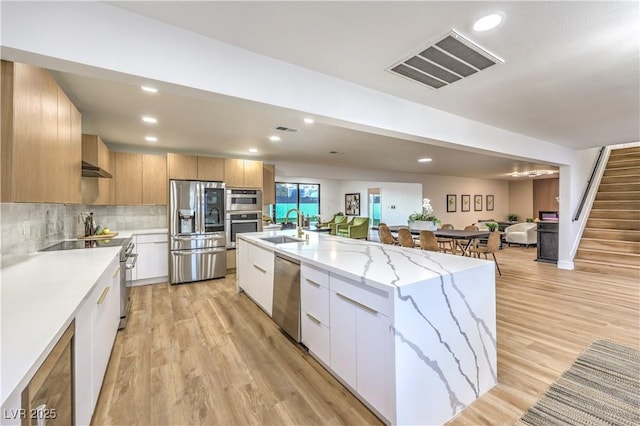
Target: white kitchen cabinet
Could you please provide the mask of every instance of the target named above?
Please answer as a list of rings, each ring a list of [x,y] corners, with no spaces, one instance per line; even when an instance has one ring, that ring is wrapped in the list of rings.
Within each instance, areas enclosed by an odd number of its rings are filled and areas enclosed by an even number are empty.
[[[330,330],[330,340],[331,348],[339,348],[339,350],[332,350],[330,367],[340,378],[383,416],[392,419],[393,378],[390,358],[393,342],[390,319],[380,311],[391,309],[390,295],[383,291],[331,274],[330,279],[330,319],[332,326]]]
[[[308,348],[310,353],[323,363],[328,366],[331,361],[330,357],[331,351],[330,339],[329,278],[330,273],[303,263],[301,265],[301,342]]]
[[[133,271],[133,285],[144,285],[148,284],[166,282],[168,277],[168,236],[165,232],[160,234],[141,234],[135,235],[136,252],[138,256],[136,266]]]
[[[77,424],[89,425],[99,395],[120,320],[120,271],[119,258],[115,256],[114,260],[100,278],[96,286],[81,306],[76,317],[75,350],[75,408]]]
[[[237,245],[237,250],[239,250],[238,259],[240,263],[242,272],[238,277],[238,287],[240,288],[270,316],[272,315],[273,299],[273,290],[274,280],[273,276],[274,268],[274,252],[257,246],[238,238]]]

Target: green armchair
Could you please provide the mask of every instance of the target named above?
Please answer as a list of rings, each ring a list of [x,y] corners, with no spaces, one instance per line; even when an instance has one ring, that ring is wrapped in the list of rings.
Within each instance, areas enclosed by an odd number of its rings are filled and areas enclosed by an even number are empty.
[[[338,225],[344,225],[350,223],[350,221],[354,218],[350,217],[348,218],[345,216],[337,216],[334,218],[334,222],[330,223],[329,222],[330,231],[330,235],[337,235],[337,229]]]
[[[343,221],[345,218],[345,216],[341,214],[335,214],[329,221],[323,222],[318,223],[318,227],[324,228],[329,227],[331,223],[336,223],[336,220]]]
[[[368,239],[369,229],[369,217],[355,217],[350,223],[346,224],[338,224],[336,232],[338,236],[340,236],[357,239],[360,238]]]

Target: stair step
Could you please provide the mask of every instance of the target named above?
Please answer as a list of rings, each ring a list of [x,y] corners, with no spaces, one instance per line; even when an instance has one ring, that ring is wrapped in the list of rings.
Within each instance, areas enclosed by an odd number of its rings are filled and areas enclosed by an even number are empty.
[[[590,213],[589,219],[612,219],[635,220],[640,220],[640,210],[636,209],[629,210],[617,209],[597,209],[593,208]]]
[[[625,201],[611,200],[598,200],[593,203],[592,209],[601,210],[636,210],[640,209],[640,200],[629,200]]]
[[[640,192],[636,191],[616,192],[602,192],[598,191],[596,195],[596,201],[619,201],[619,202],[640,200]]]
[[[620,148],[611,150],[610,155],[611,156],[618,156],[638,154],[640,155],[640,146],[634,146],[636,147]]]
[[[640,182],[635,182],[633,183],[610,183],[612,184],[606,183],[601,183],[599,187],[598,192],[640,192]]]
[[[574,259],[574,266],[575,270],[590,272],[594,272],[619,277],[624,277],[638,280],[640,277],[640,268],[626,265],[620,265],[603,262]]]
[[[607,229],[585,228],[583,232],[582,238],[587,238],[609,240],[621,241],[636,242],[640,241],[640,231],[625,230]]]
[[[599,250],[587,249],[578,249],[576,254],[575,259],[584,260],[599,261],[607,263],[614,263],[620,265],[632,266],[640,268],[640,255],[631,253],[611,252],[607,252]]]
[[[591,219],[591,218],[587,220],[586,228],[591,228],[605,229],[616,230],[631,230],[640,231],[640,220],[609,219]]]
[[[638,175],[640,167],[635,166],[630,167],[623,167],[606,169],[602,177],[619,176]]]
[[[638,174],[634,174],[615,176],[603,176],[600,183],[603,184],[619,184],[636,183],[640,182],[640,167],[638,170]]]
[[[636,167],[640,166],[640,159],[636,156],[620,156],[618,157],[610,157],[607,163],[606,169],[612,168],[611,169],[623,167]]]
[[[623,253],[640,255],[640,241],[625,241],[609,240],[593,238],[585,238],[583,237],[580,242],[579,249],[597,250],[602,252],[607,251],[618,252]]]

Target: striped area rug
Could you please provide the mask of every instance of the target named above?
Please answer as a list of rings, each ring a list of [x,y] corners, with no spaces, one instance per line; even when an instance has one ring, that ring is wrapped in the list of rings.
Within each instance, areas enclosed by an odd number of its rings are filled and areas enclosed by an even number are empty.
[[[520,426],[573,425],[579,426],[590,425],[640,425],[640,351],[605,340],[596,340],[589,345],[573,364],[545,393],[514,425]]]

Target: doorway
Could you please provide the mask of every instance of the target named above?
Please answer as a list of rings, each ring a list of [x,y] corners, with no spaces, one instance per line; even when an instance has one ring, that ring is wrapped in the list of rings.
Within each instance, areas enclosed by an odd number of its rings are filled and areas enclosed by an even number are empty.
[[[380,224],[381,220],[381,203],[380,188],[368,188],[367,192],[368,196],[368,210],[369,220],[372,227],[376,227]]]

